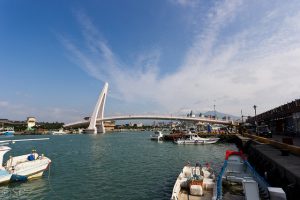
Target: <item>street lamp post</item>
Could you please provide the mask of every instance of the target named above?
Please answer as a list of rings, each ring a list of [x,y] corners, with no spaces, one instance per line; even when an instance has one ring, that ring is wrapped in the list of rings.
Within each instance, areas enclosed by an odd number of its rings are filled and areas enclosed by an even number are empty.
[[[241,108],[241,112],[242,124],[243,122],[243,115],[242,110]]]
[[[217,119],[216,114],[216,110],[215,99],[214,101],[214,106],[213,104],[214,108],[214,113],[215,121]]]
[[[255,120],[256,132],[257,134],[257,125],[256,114],[256,110],[257,106],[255,105],[253,106],[255,113]]]

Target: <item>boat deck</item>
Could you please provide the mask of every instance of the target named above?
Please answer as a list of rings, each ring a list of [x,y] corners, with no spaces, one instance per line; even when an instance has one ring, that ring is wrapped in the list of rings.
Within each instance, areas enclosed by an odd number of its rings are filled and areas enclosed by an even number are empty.
[[[212,193],[212,192],[205,191],[203,196],[197,196],[191,195],[187,193],[181,192],[178,197],[180,197],[177,199],[182,200],[211,200],[213,196]]]

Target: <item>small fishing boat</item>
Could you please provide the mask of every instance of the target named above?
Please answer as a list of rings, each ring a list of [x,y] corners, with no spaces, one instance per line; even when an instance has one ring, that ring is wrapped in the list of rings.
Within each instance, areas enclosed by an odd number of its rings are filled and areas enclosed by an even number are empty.
[[[4,127],[0,128],[0,136],[14,136],[14,134],[15,132],[13,127],[9,127],[3,128]]]
[[[49,133],[53,135],[63,135],[68,134],[62,129],[57,130],[59,131],[50,131]]]
[[[231,199],[238,199],[257,200],[261,199],[280,200],[285,200],[286,198],[285,192],[280,188],[270,187],[268,183],[256,172],[246,159],[242,152],[232,151],[227,150],[224,163],[220,173],[219,174],[217,179],[217,183],[215,188],[213,198],[214,200]]]
[[[174,141],[177,144],[211,144],[215,143],[220,139],[218,138],[214,138],[216,137],[212,138],[213,137],[205,138],[199,137],[197,134],[193,133],[189,133],[183,136],[183,137],[178,139]]]
[[[2,184],[11,181],[24,181],[29,179],[38,177],[42,176],[43,172],[47,169],[51,162],[51,160],[43,155],[38,155],[34,149],[30,154],[21,155],[21,156],[10,157],[7,161],[5,165],[3,165],[3,158],[6,153],[12,149],[7,146],[2,146],[8,144],[22,141],[43,140],[50,138],[40,138],[38,139],[32,139],[10,140],[4,140],[0,141],[3,144],[0,147],[0,184]]]
[[[215,186],[215,176],[213,170],[207,165],[206,167],[202,167],[198,164],[197,163],[194,167],[189,164],[187,164],[179,175],[174,185],[172,193],[171,200],[211,200],[213,196],[213,189]]]
[[[164,136],[161,131],[155,131],[151,136],[150,134],[150,139],[153,140],[158,141],[162,141]]]

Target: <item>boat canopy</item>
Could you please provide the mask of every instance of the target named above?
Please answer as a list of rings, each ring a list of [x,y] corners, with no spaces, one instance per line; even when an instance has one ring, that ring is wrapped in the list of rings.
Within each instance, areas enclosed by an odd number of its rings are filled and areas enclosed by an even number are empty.
[[[226,160],[228,160],[229,157],[235,155],[239,156],[244,159],[245,159],[245,157],[242,151],[236,151],[230,150],[226,150],[225,159]]]

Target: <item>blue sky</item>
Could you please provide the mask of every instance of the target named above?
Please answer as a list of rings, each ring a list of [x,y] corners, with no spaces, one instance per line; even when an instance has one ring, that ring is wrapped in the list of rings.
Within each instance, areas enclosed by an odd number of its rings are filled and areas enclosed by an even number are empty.
[[[161,0],[145,1],[141,0],[61,1],[34,1],[2,0],[0,4],[0,118],[23,120],[28,116],[36,116],[39,121],[59,121],[70,122],[91,114],[99,93],[106,80],[109,84],[109,92],[106,106],[105,115],[134,114],[183,114],[192,109],[196,112],[212,111],[215,102],[217,111],[239,115],[242,108],[245,115],[253,115],[253,105],[257,104],[259,113],[293,100],[299,97],[300,75],[300,1],[253,1],[233,0],[223,1],[189,0]]]

